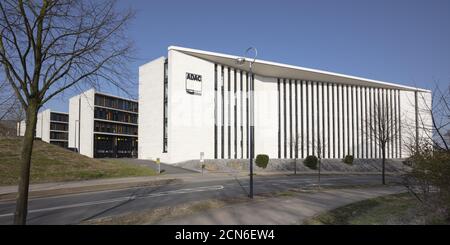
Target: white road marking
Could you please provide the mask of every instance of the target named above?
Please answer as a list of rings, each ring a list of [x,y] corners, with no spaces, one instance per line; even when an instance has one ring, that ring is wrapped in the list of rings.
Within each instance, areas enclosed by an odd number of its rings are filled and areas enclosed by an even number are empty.
[[[181,189],[177,190],[162,192],[149,194],[145,196],[140,196],[136,198],[141,199],[167,195],[178,194],[182,194],[198,192],[209,191],[216,190],[220,190],[224,189],[224,186],[222,185],[217,185],[213,186],[200,187]]]
[[[118,202],[123,201],[127,201],[133,199],[133,197],[125,197],[121,198],[118,198],[106,200],[89,202],[82,203],[76,204],[59,206],[55,207],[38,209],[34,210],[29,210],[28,213],[34,213],[41,212],[58,210],[63,209],[79,207],[95,205],[102,204]],[[14,215],[12,214],[14,213],[9,213],[7,214],[1,214],[0,217],[5,217]]]
[[[335,184],[329,183],[321,183],[320,186],[333,185]],[[319,186],[319,184],[318,183],[315,183],[306,185],[307,186]]]
[[[33,210],[29,210],[28,213],[35,213],[49,211],[59,210],[64,209],[81,207],[88,206],[103,204],[118,202],[123,202],[136,199],[142,199],[168,195],[185,194],[187,193],[202,192],[206,191],[221,190],[225,188],[221,185],[217,185],[213,186],[209,186],[192,188],[181,189],[163,192],[154,193],[143,196],[137,196],[133,195],[133,196],[117,198],[98,201],[87,202],[81,203],[54,207],[38,209]],[[0,214],[0,218],[3,217],[13,216],[15,213],[9,213],[5,214]]]
[[[101,193],[116,192],[129,190],[138,189],[142,189],[147,187],[145,186],[142,186],[138,187],[130,187],[107,190],[91,191],[77,193],[69,194],[63,194],[55,196],[40,197],[30,198],[29,201],[30,202],[37,200],[48,199],[54,199],[70,197],[75,196],[89,195]],[[15,201],[7,200],[5,201],[0,201],[0,204],[4,204],[15,203]]]

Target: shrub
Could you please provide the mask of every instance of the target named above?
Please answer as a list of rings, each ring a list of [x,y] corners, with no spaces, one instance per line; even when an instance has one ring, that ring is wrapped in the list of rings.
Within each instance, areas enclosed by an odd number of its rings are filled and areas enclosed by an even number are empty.
[[[344,159],[343,158],[343,162],[349,165],[352,165],[354,160],[354,156],[352,155],[346,155]]]
[[[306,166],[311,169],[315,170],[317,169],[318,159],[316,156],[310,155],[311,156],[307,156],[303,162],[305,166]]]
[[[255,162],[258,167],[265,169],[267,167],[269,160],[269,156],[264,154],[260,154],[256,156],[256,158]]]
[[[407,161],[412,164],[412,170],[405,175],[404,182],[409,191],[413,193],[424,206],[429,210],[433,210],[438,215],[450,222],[450,151],[434,151],[432,147],[420,146],[419,151],[413,154]]]

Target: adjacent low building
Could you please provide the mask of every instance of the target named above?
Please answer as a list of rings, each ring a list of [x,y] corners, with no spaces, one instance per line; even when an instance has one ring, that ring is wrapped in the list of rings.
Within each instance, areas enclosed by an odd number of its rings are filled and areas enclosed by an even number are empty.
[[[38,114],[36,128],[35,137],[45,142],[60,146],[66,148],[68,147],[68,132],[69,114],[64,112],[57,112],[50,109],[46,109]],[[22,136],[25,134],[26,122],[22,121],[17,124],[17,135]]]
[[[141,66],[139,72],[139,158],[146,159],[160,158],[163,162],[173,163],[195,159],[241,159],[249,157],[249,96],[252,89],[249,84],[250,78],[254,77],[255,139],[255,154],[268,154],[270,158],[304,158],[309,155],[316,155],[320,154],[322,158],[341,159],[347,155],[352,155],[356,158],[376,159],[381,157],[381,149],[376,140],[377,129],[373,117],[379,110],[388,118],[392,129],[387,148],[387,158],[406,158],[409,154],[409,146],[413,141],[429,140],[431,136],[431,115],[429,110],[431,103],[431,92],[425,89],[290,65],[261,60],[256,60],[253,65],[253,74],[249,71],[249,59],[242,65],[238,65],[237,56],[171,46],[166,57],[161,57]]]
[[[69,126],[69,147],[75,149],[80,153],[89,157],[101,158],[106,157],[116,158],[123,157],[137,157],[138,143],[138,105],[137,101],[98,92],[94,89],[90,89],[78,95],[71,97],[69,101],[69,113],[70,117]]]

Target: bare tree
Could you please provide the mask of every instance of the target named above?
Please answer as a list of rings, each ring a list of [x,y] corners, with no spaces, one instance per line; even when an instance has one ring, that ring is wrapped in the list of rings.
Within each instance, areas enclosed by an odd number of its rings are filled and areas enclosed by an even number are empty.
[[[448,177],[450,174],[450,151],[435,148],[434,143],[427,138],[419,138],[419,142],[417,145],[414,140],[405,146],[410,150],[411,154],[407,161],[407,163],[412,169],[403,175],[403,184],[414,197],[423,205],[424,211],[433,215],[429,218],[445,219],[446,221],[450,221],[450,178]]]
[[[11,90],[8,82],[0,77],[0,120],[3,120],[7,118],[10,112],[18,102],[15,95]]]
[[[322,160],[324,157],[324,149],[326,148],[326,144],[324,143],[322,139],[323,135],[319,137],[317,137],[313,140],[309,140],[307,148],[309,146],[312,150],[312,155],[317,157],[317,161],[318,179],[318,187],[320,190],[321,184],[321,170]]]
[[[445,217],[449,220],[450,208],[449,204],[450,197],[449,178],[448,178],[450,158],[450,130],[450,86],[441,87],[436,81],[433,90],[432,88],[431,99],[422,93],[417,94],[421,106],[418,109],[417,120],[415,126],[408,129],[409,140],[403,143],[409,154],[409,158],[406,162],[412,169],[403,175],[403,182],[405,186],[428,210],[432,210],[438,217]],[[410,101],[413,106],[414,102]]]
[[[16,98],[14,92],[10,98],[8,95],[8,98],[0,103],[0,120],[21,120],[23,119],[22,112],[23,111],[20,103],[18,99]]]
[[[395,139],[398,133],[395,126],[395,118],[391,116],[391,113],[387,104],[388,103],[378,102],[374,104],[373,114],[369,115],[367,122],[368,128],[374,138],[375,143],[378,147],[381,152],[382,162],[382,185],[386,184],[385,179],[385,172],[386,156],[387,144],[391,142],[394,138]]]
[[[321,138],[325,139],[323,135],[320,136],[313,140],[308,140],[310,141],[306,142],[306,147],[310,147],[312,150],[312,155],[317,157],[318,162],[317,170],[318,168],[318,184],[320,190],[321,176],[321,161],[324,156],[324,151],[326,147],[326,146],[325,142],[324,144]],[[298,173],[297,172],[297,161],[298,157],[296,156],[300,155],[300,150],[302,151],[304,150],[299,148],[301,144],[301,139],[300,135],[297,134],[292,136],[290,142],[289,141],[289,146],[294,149],[294,174]]]
[[[300,136],[297,134],[290,138],[289,146],[294,149],[294,175],[298,174],[297,173],[297,161],[298,157],[297,157],[299,153]]]
[[[9,86],[5,81],[6,85],[2,87],[0,84],[0,136],[4,136],[9,137],[17,135],[17,123],[23,120],[25,115],[24,116],[24,111],[19,101],[12,90],[7,87]]]
[[[446,86],[443,90],[436,81],[435,86],[432,91],[431,106],[427,103],[423,103],[424,109],[427,115],[431,115],[431,125],[427,125],[426,121],[419,112],[419,123],[421,128],[426,129],[432,129],[430,130],[424,130],[426,133],[425,137],[432,142],[434,149],[441,150],[450,151],[450,138],[448,134],[450,131],[450,86]],[[426,101],[426,99],[422,93],[420,93],[420,98],[422,101]]]
[[[7,80],[0,80],[0,121],[5,120],[11,121],[16,123],[24,119],[24,112],[20,102],[11,88]]]
[[[321,184],[321,160],[323,157],[323,148],[324,146],[319,136],[318,139],[316,141],[316,145],[315,150],[317,154],[318,162],[318,186],[320,190]]]
[[[447,131],[444,135],[444,140],[445,142],[449,142],[450,140],[450,129],[448,130]]]
[[[26,224],[29,179],[34,133],[36,126],[38,111],[46,102],[65,90],[83,82],[98,85],[103,80],[119,86],[122,82],[127,80],[126,66],[131,48],[131,44],[127,39],[123,32],[133,13],[129,11],[117,11],[115,1],[107,0],[103,1],[87,0],[43,0],[39,1],[23,0],[1,0],[0,5],[0,62],[3,75],[10,85],[26,114],[26,128],[21,153],[21,169],[19,181],[19,190],[14,220],[14,224]]]

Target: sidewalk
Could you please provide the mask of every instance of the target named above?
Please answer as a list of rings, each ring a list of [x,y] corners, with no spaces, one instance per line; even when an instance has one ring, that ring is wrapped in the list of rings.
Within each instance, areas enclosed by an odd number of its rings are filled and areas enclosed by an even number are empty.
[[[406,189],[400,186],[394,187],[380,187],[366,188],[326,190],[318,192],[308,193],[300,193],[290,197],[272,198],[260,201],[254,201],[240,204],[232,205],[218,209],[211,210],[187,216],[164,221],[158,224],[175,225],[271,225],[277,225],[300,224],[307,218],[311,217],[325,211],[331,210],[335,208],[355,202],[379,196],[404,192]]]

